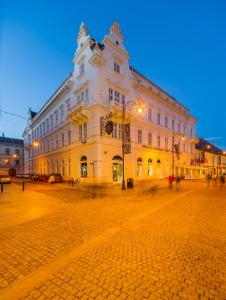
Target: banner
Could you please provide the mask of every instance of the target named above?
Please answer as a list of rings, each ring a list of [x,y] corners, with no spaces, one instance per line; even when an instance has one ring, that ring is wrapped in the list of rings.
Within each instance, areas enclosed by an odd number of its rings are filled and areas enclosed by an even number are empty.
[[[124,126],[124,154],[128,154],[131,153],[131,146],[130,131],[130,123],[126,124]]]

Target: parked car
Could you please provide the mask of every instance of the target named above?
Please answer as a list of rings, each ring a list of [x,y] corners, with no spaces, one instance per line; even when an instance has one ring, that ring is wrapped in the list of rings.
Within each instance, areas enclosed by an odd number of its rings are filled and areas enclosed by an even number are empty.
[[[10,184],[11,182],[11,178],[7,175],[0,175],[0,183],[6,184]]]
[[[63,180],[61,174],[57,173],[55,174],[51,174],[49,177],[48,182],[52,184],[53,183],[58,183],[63,182]]]
[[[49,176],[50,175],[41,174],[43,175],[38,175],[35,180],[39,182],[48,182]]]

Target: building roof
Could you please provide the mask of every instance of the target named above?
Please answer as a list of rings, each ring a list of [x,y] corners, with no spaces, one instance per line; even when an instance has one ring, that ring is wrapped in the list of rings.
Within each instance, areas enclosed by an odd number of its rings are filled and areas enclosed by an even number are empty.
[[[213,153],[213,154],[222,155],[224,151],[221,149],[217,147],[211,143],[210,143],[206,140],[202,138],[199,138],[199,142],[195,145],[196,149],[199,150],[206,152]]]
[[[167,96],[172,99],[180,105],[186,110],[189,112],[190,110],[177,100],[177,99],[161,88],[156,84],[153,82],[148,78],[135,69],[134,67],[130,66],[131,71],[135,72],[137,74],[142,77],[152,85],[156,88],[158,89]]]
[[[11,138],[5,137],[0,137],[0,144],[8,144],[15,145],[19,145],[23,146],[24,142],[22,139]]]

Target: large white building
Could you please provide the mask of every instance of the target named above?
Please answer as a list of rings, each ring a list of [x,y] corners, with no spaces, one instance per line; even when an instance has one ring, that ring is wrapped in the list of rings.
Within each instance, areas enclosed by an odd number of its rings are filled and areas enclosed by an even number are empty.
[[[82,178],[88,182],[122,182],[122,101],[126,102],[126,128],[130,130],[130,153],[125,155],[125,178],[131,177],[137,180],[156,178],[164,178],[170,174],[174,165],[175,174],[183,174],[194,176],[199,173],[199,168],[191,164],[195,154],[195,145],[198,141],[195,137],[195,126],[196,120],[183,105],[129,65],[130,58],[123,44],[124,38],[118,23],[114,22],[101,43],[91,38],[85,25],[81,24],[77,40],[77,47],[73,60],[73,71],[47,102],[43,106],[37,114],[30,111],[27,126],[23,134],[25,142],[25,173],[33,172],[46,174],[53,173],[61,173],[64,177]],[[113,133],[109,136],[104,129],[105,120],[113,120]],[[137,106],[142,107],[144,111],[140,114],[137,113]]]

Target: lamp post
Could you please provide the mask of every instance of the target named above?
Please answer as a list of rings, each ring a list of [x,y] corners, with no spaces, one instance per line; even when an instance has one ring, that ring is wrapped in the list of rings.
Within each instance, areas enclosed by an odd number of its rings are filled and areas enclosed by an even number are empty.
[[[123,98],[122,101],[122,184],[121,189],[124,190],[126,189],[125,180],[125,119],[126,107],[129,105],[135,105],[136,103],[135,101],[131,100],[125,102],[125,98]],[[137,109],[137,113],[141,114],[144,111],[140,105]]]
[[[175,144],[176,146],[175,141],[175,132],[173,128],[172,144],[172,175],[174,178],[175,172]],[[186,136],[182,135],[181,140],[184,141],[185,141],[185,137]],[[178,148],[178,154],[179,152],[179,146]],[[178,136],[181,136],[179,133]]]

